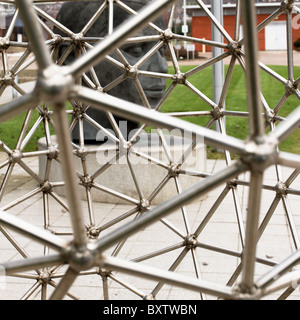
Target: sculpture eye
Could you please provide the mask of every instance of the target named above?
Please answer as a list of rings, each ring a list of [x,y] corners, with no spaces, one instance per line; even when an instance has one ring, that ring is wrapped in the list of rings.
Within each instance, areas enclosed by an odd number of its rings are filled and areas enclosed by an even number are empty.
[[[139,44],[135,44],[137,45],[133,45],[126,47],[124,47],[123,50],[124,51],[129,54],[135,57],[141,57],[139,56],[143,55],[144,49],[143,51],[143,46]]]

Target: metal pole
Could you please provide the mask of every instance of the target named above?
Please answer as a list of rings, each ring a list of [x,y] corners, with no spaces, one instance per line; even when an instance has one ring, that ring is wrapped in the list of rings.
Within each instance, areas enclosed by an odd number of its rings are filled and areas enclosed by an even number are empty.
[[[250,1],[244,1],[242,5],[243,21],[245,36],[246,62],[246,82],[248,94],[249,123],[250,127],[250,138],[257,146],[263,142],[263,127],[261,101],[260,81],[258,63],[258,44],[256,22],[256,11],[254,2]],[[254,168],[251,173],[248,203],[248,211],[246,225],[246,232],[245,247],[243,255],[243,273],[240,286],[242,291],[248,293],[252,292],[254,285],[254,277],[258,231],[258,227],[261,201],[261,193],[263,178],[263,170]]]
[[[213,93],[214,101],[217,105],[220,100],[222,93],[224,85],[224,60],[222,59],[213,65]],[[212,13],[223,27],[223,0],[213,0],[212,3]],[[223,43],[224,39],[222,35],[216,25],[212,22],[212,40],[216,42]],[[213,46],[213,58],[220,56],[225,52],[222,48]],[[220,131],[219,123],[216,121],[215,126],[216,131]],[[225,106],[225,101],[223,106],[218,106],[224,108]]]
[[[182,30],[185,37],[187,36],[187,21],[186,4],[186,0],[183,0],[183,30]],[[184,49],[188,50],[187,49],[186,40],[185,42],[184,40]],[[187,59],[189,59],[189,54],[187,50]]]
[[[183,0],[183,26],[184,24],[183,32],[184,36],[187,36],[187,19],[186,4],[186,0]]]

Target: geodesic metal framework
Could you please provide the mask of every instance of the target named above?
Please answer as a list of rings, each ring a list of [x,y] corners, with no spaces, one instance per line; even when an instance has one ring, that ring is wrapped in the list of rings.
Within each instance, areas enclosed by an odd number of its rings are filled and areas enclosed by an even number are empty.
[[[290,96],[300,97],[298,87],[300,80],[294,76],[292,32],[292,12],[300,10],[292,0],[283,1],[269,18],[257,27],[254,1],[236,1],[237,20],[233,39],[224,29],[201,0],[195,0],[224,37],[225,44],[179,35],[172,31],[176,7],[176,0],[153,1],[137,13],[120,0],[100,1],[98,10],[81,32],[75,34],[37,6],[41,1],[16,0],[3,2],[17,6],[11,25],[0,42],[3,68],[0,93],[13,86],[22,96],[0,107],[1,123],[26,110],[25,120],[14,149],[10,149],[3,138],[0,145],[7,157],[0,166],[5,171],[0,190],[2,201],[0,216],[0,230],[18,254],[1,264],[6,276],[18,279],[29,279],[34,282],[22,298],[30,298],[40,291],[42,299],[47,299],[52,288],[50,299],[78,298],[69,291],[77,277],[85,279],[92,274],[102,278],[103,297],[108,300],[110,289],[108,279],[118,283],[127,290],[144,299],[158,298],[162,287],[168,284],[197,293],[202,300],[206,295],[227,299],[260,299],[279,291],[279,299],[288,298],[297,288],[300,275],[296,268],[300,258],[296,219],[289,205],[289,197],[300,195],[296,182],[300,167],[299,155],[279,151],[279,145],[299,127],[299,107],[285,118],[279,115]],[[284,77],[258,61],[257,33],[281,14],[286,15],[288,51],[288,78]],[[280,203],[288,221],[288,230],[295,246],[282,262],[258,257],[257,250],[259,242]],[[202,234],[231,192],[237,230],[239,249],[230,249],[223,245],[215,245],[200,241]],[[82,127],[84,118],[117,144],[114,161],[104,163],[94,172],[90,171],[86,161],[87,155],[96,152],[85,145]],[[144,233],[158,222],[177,237],[175,243],[165,246],[163,238],[159,243],[159,247],[133,259],[122,256],[122,250],[129,238],[139,232]],[[213,101],[188,80],[191,76],[228,57],[230,61],[220,101]],[[186,72],[182,72],[172,41],[177,40],[224,48],[224,53]],[[183,165],[199,142],[225,151],[226,167],[220,171],[211,173],[187,170]],[[198,255],[200,249],[235,259],[239,262],[231,271],[231,277],[224,282],[202,279]],[[109,169],[113,162],[125,156],[136,190],[136,196],[132,197],[95,182],[96,178]],[[177,86],[185,86],[208,106],[206,110],[166,114],[159,111]],[[248,102],[247,111],[225,109],[224,104],[237,61],[245,71]],[[106,222],[98,221],[92,194],[94,188],[128,202],[131,206]],[[165,177],[148,197],[143,192],[142,177],[137,174],[132,159],[133,155],[141,157],[165,170]],[[168,159],[163,161],[134,150],[135,142],[148,124],[155,128]],[[169,48],[174,69],[173,75],[143,70],[142,64],[164,46]],[[140,81],[141,77],[169,79],[171,83],[160,102],[152,109]],[[179,159],[173,159],[162,129],[179,130],[190,136],[193,142]],[[284,94],[276,106],[269,106],[261,91],[259,67],[284,87]],[[21,167],[35,183],[30,192],[6,200],[5,195],[17,166]],[[214,203],[204,214],[192,227],[188,203],[219,187]],[[140,106],[109,95],[109,91],[126,79],[130,79],[137,88],[144,106]],[[121,43],[154,42],[154,46],[136,65],[130,65],[122,52]],[[18,217],[13,210],[38,196],[41,207],[42,226]],[[93,68],[104,58],[122,71],[122,75],[103,88]],[[226,133],[225,119],[230,117],[246,117],[249,122],[249,135],[245,141],[233,137]],[[108,36],[102,39],[84,37],[87,31],[107,7],[109,11]],[[17,83],[16,76],[34,62],[38,67],[37,81],[33,90],[27,93]],[[105,111],[115,130],[115,136],[85,114],[89,106]],[[141,127],[129,141],[121,134],[115,115],[142,123]],[[47,149],[38,151],[24,152],[24,148],[39,126],[44,128]],[[70,221],[68,232],[62,232],[50,222],[58,207],[51,207],[50,198],[62,208]],[[29,41],[20,43],[9,40],[18,16],[23,20]],[[170,180],[175,184],[178,194],[166,201],[153,206],[153,201]],[[18,240],[18,235],[24,236],[43,246],[43,253],[32,257]],[[113,29],[114,4],[133,15],[119,28]],[[45,172],[38,175],[25,161],[35,156],[46,160]],[[8,50],[13,47],[23,47],[25,52],[11,69],[8,63]],[[168,26],[165,30],[150,22],[159,14],[169,8]],[[64,177],[58,182],[51,181],[50,170],[54,162],[62,165]],[[200,181],[183,191],[179,180],[183,175],[194,175]],[[207,125],[202,127],[177,118],[189,116],[209,118]],[[146,292],[136,285],[134,278],[149,278],[156,283]],[[267,185],[263,179],[265,170],[275,167],[277,184]],[[262,213],[261,206],[265,189],[275,194],[268,210]],[[239,202],[239,188],[246,188],[248,195],[247,211],[244,222],[243,207]],[[180,272],[180,267],[190,253],[195,274]],[[147,37],[134,37],[135,33],[147,24],[158,34]],[[175,225],[166,218],[177,210],[180,214],[181,227]],[[74,143],[69,135],[77,122],[79,126],[79,143]],[[75,47],[78,58],[65,67],[63,62]],[[178,250],[167,268],[160,266],[164,257]],[[254,270],[258,264],[269,267],[259,278]],[[87,208],[82,207],[79,186],[86,194]],[[47,22],[66,33],[65,37],[55,34]],[[58,57],[58,49],[63,42],[68,48],[62,57]],[[63,185],[66,189],[66,201],[55,190]],[[36,110],[39,116],[33,125],[29,122]],[[240,39],[240,31],[242,17],[245,38]],[[283,173],[285,167],[293,169],[286,179]],[[56,133],[59,144],[54,143],[50,128]],[[74,157],[80,160],[81,170],[75,168]],[[219,125],[221,133],[211,129],[216,121]],[[160,259],[155,268],[151,263],[153,258]],[[123,281],[123,274],[129,274],[133,277]],[[71,108],[66,109],[66,101],[70,102]],[[116,53],[117,59],[111,56],[112,51]],[[45,31],[47,39],[42,41]],[[238,160],[232,160],[234,154]]]

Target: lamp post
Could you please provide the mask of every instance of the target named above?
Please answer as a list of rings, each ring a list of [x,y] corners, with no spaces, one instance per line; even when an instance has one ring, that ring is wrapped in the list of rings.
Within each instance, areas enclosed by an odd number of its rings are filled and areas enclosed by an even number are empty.
[[[187,17],[186,0],[183,0],[183,21],[182,32],[184,35],[186,37],[188,33]],[[186,41],[184,41],[184,49],[187,49]]]
[[[218,62],[213,65],[213,94],[214,100],[217,104],[220,99],[224,85],[224,59]],[[223,25],[223,14],[224,16],[223,7],[223,0],[212,0],[212,12],[216,19]],[[223,43],[223,36],[217,28],[213,22],[212,24],[212,40],[218,42]],[[213,57],[220,56],[223,52],[222,48],[213,47]],[[218,125],[217,121],[215,125],[215,130],[220,131],[219,123]]]

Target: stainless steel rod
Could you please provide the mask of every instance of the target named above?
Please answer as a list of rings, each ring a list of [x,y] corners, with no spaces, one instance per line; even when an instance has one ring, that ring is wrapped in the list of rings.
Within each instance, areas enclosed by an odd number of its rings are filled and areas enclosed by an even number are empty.
[[[287,19],[286,29],[287,35],[287,50],[288,70],[288,78],[292,83],[294,80],[294,57],[293,32],[293,15],[291,11],[289,11],[286,13]]]
[[[292,132],[299,128],[300,124],[300,107],[297,107],[286,119],[286,120],[280,123],[273,132],[270,133],[270,137],[272,137],[272,139],[277,139],[279,143],[280,143],[286,139]]]
[[[274,267],[273,267],[271,271],[259,278],[256,282],[256,286],[259,288],[266,288],[275,282],[278,278],[292,269],[295,265],[299,263],[300,259],[300,250],[298,250],[283,261]]]
[[[76,181],[75,167],[72,149],[71,146],[71,138],[68,125],[68,121],[67,116],[65,112],[65,108],[64,104],[54,104],[54,112],[58,142],[60,150],[60,155],[64,178],[65,180],[66,194],[69,206],[70,212],[70,216],[72,224],[74,235],[74,245],[79,247],[86,245],[87,240],[85,232],[85,227],[83,217],[83,211],[80,199],[77,180]]]
[[[269,24],[273,21],[277,19],[283,12],[282,8],[280,7],[274,12],[266,19],[260,24],[259,24],[257,28],[257,32],[260,32],[262,30]],[[244,38],[239,41],[239,45],[243,45],[245,41],[245,38]]]
[[[248,210],[246,222],[245,246],[244,248],[242,264],[243,268],[243,272],[240,287],[243,292],[248,293],[252,292],[254,285],[254,278],[256,255],[256,249],[258,233],[258,225],[260,212],[261,202],[261,193],[263,177],[263,173],[256,171],[251,173],[250,188],[248,202]]]
[[[196,0],[196,1],[199,5],[205,12],[208,17],[210,18],[212,22],[216,27],[222,34],[226,40],[230,43],[234,42],[233,41],[233,39],[231,37],[220,23],[214,16],[208,8],[204,3],[202,0]]]
[[[245,38],[246,66],[246,79],[248,102],[249,116],[250,134],[250,138],[254,140],[258,144],[262,143],[263,139],[263,127],[262,108],[260,96],[261,92],[260,87],[260,78],[258,66],[258,42],[256,26],[256,16],[255,3],[252,1],[243,1],[241,4],[243,16],[243,22]]]
[[[11,101],[11,102],[5,104],[0,107],[0,123],[4,122],[13,117],[21,113],[21,112],[26,111],[30,108],[34,108],[39,102],[35,94],[31,93],[29,93],[16,99]]]
[[[162,113],[159,113],[153,110],[149,110],[140,106],[131,103],[111,96],[105,95],[83,87],[74,87],[75,91],[73,97],[98,109],[105,111],[109,111],[130,120],[137,121],[165,129],[178,129],[183,131],[187,134],[195,135],[204,139],[204,142],[212,146],[223,149],[226,149],[230,151],[241,155],[245,153],[244,142],[228,135],[224,140],[224,135],[185,121],[171,117]]]
[[[0,224],[12,229],[23,235],[43,244],[48,246],[56,250],[62,250],[68,247],[68,242],[62,238],[54,236],[49,232],[31,224],[23,220],[4,211],[0,211]]]
[[[62,265],[65,263],[65,259],[60,255],[58,254],[56,255],[50,255],[37,257],[14,261],[0,264],[0,265],[5,271],[5,275],[8,276],[13,275],[18,272],[33,270],[39,268],[49,267],[53,266]]]
[[[160,0],[152,2],[139,12],[139,14],[134,16],[128,20],[116,29],[115,29],[113,33],[98,44],[93,50],[89,51],[83,56],[78,59],[69,66],[70,74],[75,78],[80,75],[86,71],[92,66],[96,64],[104,58],[108,54],[112,51],[119,45],[124,42],[124,40],[132,35],[146,24],[151,20],[155,18],[160,12],[170,6],[176,0]]]
[[[69,290],[73,283],[76,279],[79,273],[71,268],[70,266],[69,268],[65,274],[62,279],[53,293],[50,298],[50,300],[62,300],[67,293],[68,289]]]
[[[16,0],[16,3],[19,9],[19,13],[25,26],[27,34],[29,38],[31,46],[36,58],[40,71],[44,70],[52,64],[51,58],[50,57],[50,53],[47,48],[45,43],[40,40],[44,38],[42,28],[35,13],[32,5],[32,1],[28,0]]]
[[[130,274],[142,276],[147,278],[154,279],[167,283],[199,292],[199,291],[205,293],[230,299],[233,295],[232,289],[218,284],[211,283],[207,281],[195,279],[188,277],[183,276],[177,273],[165,271],[147,266],[110,257],[105,257],[101,262],[105,266],[114,270],[125,272]]]
[[[175,210],[183,206],[187,202],[199,197],[204,193],[206,193],[210,190],[236,176],[247,169],[245,165],[237,163],[227,168],[218,173],[211,176],[205,179],[194,186],[186,190],[167,201],[159,205],[146,213],[134,221],[129,223],[106,236],[98,240],[97,244],[98,250],[102,251],[109,247],[126,236],[128,236],[136,232],[157,220],[169,214]]]

